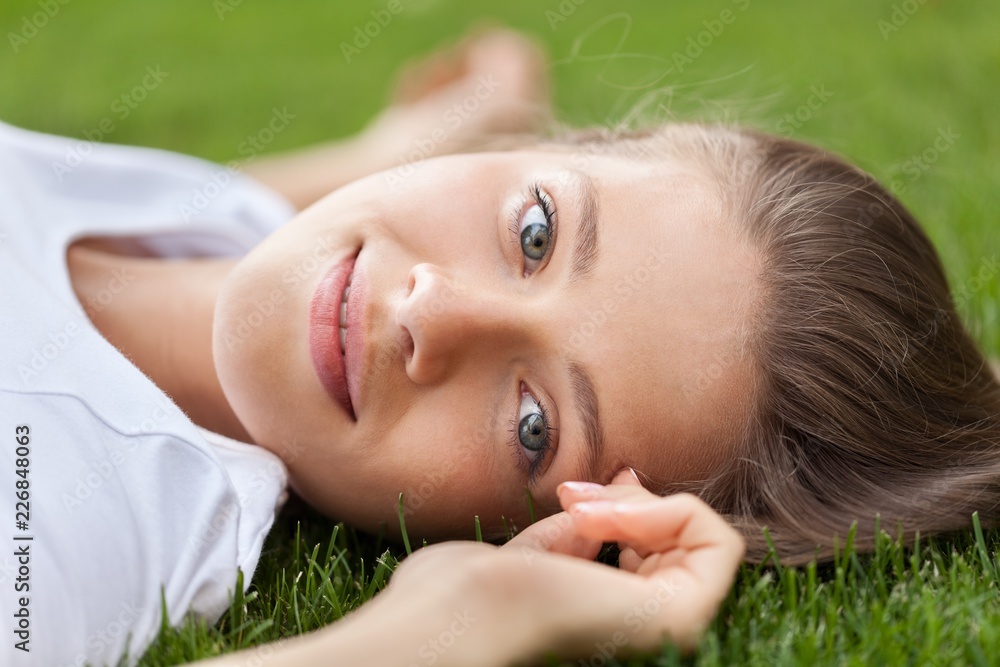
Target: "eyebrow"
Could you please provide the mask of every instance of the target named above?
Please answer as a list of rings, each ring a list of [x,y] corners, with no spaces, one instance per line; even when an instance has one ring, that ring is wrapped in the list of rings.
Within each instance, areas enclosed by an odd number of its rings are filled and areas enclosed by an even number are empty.
[[[575,233],[575,241],[572,252],[572,257],[569,281],[575,281],[581,279],[593,269],[598,255],[599,245],[599,231],[598,224],[599,216],[598,201],[592,179],[584,172],[573,170],[572,173],[579,179],[580,193],[577,203],[579,217]]]
[[[570,383],[579,418],[583,426],[587,446],[583,458],[583,462],[578,474],[580,479],[586,481],[593,481],[599,464],[603,457],[604,447],[604,440],[603,431],[599,417],[599,409],[594,382],[589,374],[581,363],[570,360],[569,366]]]

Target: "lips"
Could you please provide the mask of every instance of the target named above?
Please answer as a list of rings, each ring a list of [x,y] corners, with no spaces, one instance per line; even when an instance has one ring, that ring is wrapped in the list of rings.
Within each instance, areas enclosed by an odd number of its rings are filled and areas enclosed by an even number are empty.
[[[351,321],[350,313],[351,295],[356,290],[351,286],[356,256],[351,256],[333,265],[318,285],[311,299],[309,311],[309,338],[310,354],[317,376],[326,390],[352,419],[356,419],[348,386],[347,363],[344,353],[349,353],[351,337],[348,333]]]
[[[367,267],[369,263],[359,256],[360,261],[353,266],[350,281],[349,295],[343,311],[346,316],[346,338],[343,359],[345,364],[346,378],[351,405],[364,408],[365,404],[362,392],[362,378],[366,377],[366,369],[364,365],[366,357],[366,346],[373,334],[371,323],[366,317],[366,310],[369,305],[369,296]]]

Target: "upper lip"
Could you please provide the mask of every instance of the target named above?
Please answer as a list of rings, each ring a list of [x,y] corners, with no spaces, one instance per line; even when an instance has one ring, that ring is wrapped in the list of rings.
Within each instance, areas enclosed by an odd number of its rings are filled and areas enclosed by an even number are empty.
[[[357,415],[362,402],[362,381],[366,376],[366,357],[368,333],[365,328],[369,293],[366,267],[359,252],[355,262],[351,279],[351,288],[347,304],[347,337],[344,351],[345,373],[350,400]]]
[[[356,418],[348,387],[346,354],[342,358],[339,339],[339,311],[344,289],[351,276],[357,255],[343,259],[332,266],[319,284],[310,303],[310,329],[309,333],[310,353],[320,380],[324,387],[352,418]]]

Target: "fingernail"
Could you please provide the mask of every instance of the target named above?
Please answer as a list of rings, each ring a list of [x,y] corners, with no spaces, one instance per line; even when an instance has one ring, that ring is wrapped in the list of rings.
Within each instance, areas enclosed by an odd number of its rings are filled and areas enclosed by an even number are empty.
[[[613,513],[617,515],[628,514],[636,508],[636,505],[631,503],[616,502],[610,509]]]
[[[569,491],[582,496],[591,498],[596,497],[603,491],[603,487],[598,484],[588,482],[574,481],[568,481],[560,484],[557,489],[557,493],[563,489],[565,489]]]
[[[637,483],[638,481],[641,485],[641,483],[636,473],[633,468],[629,467],[628,468],[628,469],[630,473]]]
[[[569,513],[576,516],[591,515],[606,513],[611,510],[614,503],[610,501],[598,501],[586,502],[578,502],[570,507]]]

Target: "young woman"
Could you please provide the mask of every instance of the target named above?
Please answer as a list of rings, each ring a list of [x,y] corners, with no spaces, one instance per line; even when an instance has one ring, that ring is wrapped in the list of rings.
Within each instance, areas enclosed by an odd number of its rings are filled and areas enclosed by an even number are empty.
[[[21,478],[31,575],[25,632],[38,663],[113,662],[127,647],[138,655],[159,628],[161,589],[172,624],[190,611],[215,619],[225,606],[237,566],[251,574],[286,484],[316,508],[364,529],[394,528],[400,492],[411,535],[433,539],[470,536],[475,515],[488,531],[530,524],[526,488],[542,520],[506,547],[442,544],[407,562],[382,598],[350,620],[274,651],[286,664],[420,660],[419,649],[468,609],[468,634],[436,664],[497,664],[544,650],[585,652],[595,636],[622,632],[623,650],[653,647],[664,636],[690,647],[725,595],[740,557],[761,558],[766,524],[786,563],[822,557],[856,519],[861,546],[870,542],[875,520],[925,534],[965,526],[974,509],[995,521],[1000,461],[1000,384],[958,320],[936,252],[910,214],[872,178],[818,148],[739,129],[682,124],[623,134],[579,133],[510,150],[437,156],[473,147],[498,131],[534,129],[546,112],[537,54],[517,36],[494,32],[411,75],[412,90],[355,141],[241,167],[259,182],[217,166],[159,151],[88,145],[0,126],[4,339],[2,428],[18,439],[4,459]],[[388,623],[409,628],[397,647],[373,658],[371,637]],[[590,563],[601,540],[621,542],[621,571]]]

